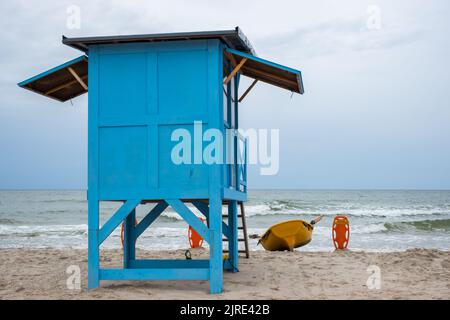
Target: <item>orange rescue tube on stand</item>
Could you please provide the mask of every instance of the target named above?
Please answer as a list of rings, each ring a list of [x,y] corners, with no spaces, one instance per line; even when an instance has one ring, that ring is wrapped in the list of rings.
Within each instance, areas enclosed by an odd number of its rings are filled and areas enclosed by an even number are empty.
[[[342,250],[347,248],[349,240],[350,230],[349,221],[347,217],[345,216],[336,216],[334,219],[333,223],[332,232],[333,243],[336,249]]]
[[[188,231],[188,236],[191,249],[192,248],[198,248],[202,246],[203,242],[203,239],[190,225]],[[198,218],[203,222],[204,222],[204,219],[202,218]]]

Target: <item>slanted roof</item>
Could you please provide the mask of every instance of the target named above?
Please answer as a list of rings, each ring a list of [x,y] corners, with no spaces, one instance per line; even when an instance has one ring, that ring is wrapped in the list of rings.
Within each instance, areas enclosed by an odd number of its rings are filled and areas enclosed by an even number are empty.
[[[255,55],[255,51],[247,38],[239,27],[234,28],[236,29],[230,30],[212,31],[190,32],[166,33],[152,34],[130,35],[103,36],[91,37],[68,38],[63,36],[62,43],[85,52],[87,52],[89,45],[100,44],[114,44],[136,42],[153,42],[185,40],[212,39],[220,39],[231,48]]]
[[[17,84],[21,87],[57,100],[63,102],[78,96],[88,91],[87,85],[88,83],[88,58],[84,55],[83,55],[37,75]]]
[[[243,99],[259,80],[303,95],[304,91],[301,72],[297,70],[266,60],[256,57],[252,45],[237,26],[234,30],[172,33],[139,35],[92,37],[72,38],[63,37],[63,43],[77,49],[87,52],[90,45],[99,44],[110,44],[140,42],[149,42],[205,39],[220,39],[228,46],[223,53],[231,60],[233,69],[224,83],[230,80],[233,75],[238,72],[255,80],[253,84],[247,89],[239,100]],[[88,57],[83,55],[19,83],[19,86],[51,98],[64,102],[88,91]]]

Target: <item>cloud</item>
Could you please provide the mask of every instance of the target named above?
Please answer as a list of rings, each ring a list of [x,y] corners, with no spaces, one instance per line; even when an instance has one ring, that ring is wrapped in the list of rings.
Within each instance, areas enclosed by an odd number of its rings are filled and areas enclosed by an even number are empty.
[[[422,31],[389,26],[383,27],[379,30],[371,30],[366,27],[364,19],[352,19],[354,20],[328,22],[297,28],[287,32],[271,35],[264,38],[259,41],[260,47],[269,48],[271,52],[289,51],[293,50],[299,53],[300,57],[304,58],[308,58],[334,54],[338,52],[354,51],[377,50],[388,49],[418,41],[423,34]]]
[[[224,1],[140,0],[131,1],[39,0],[0,1],[0,69],[0,151],[0,187],[85,187],[87,95],[74,99],[74,106],[58,103],[19,88],[15,83],[77,56],[80,52],[61,44],[61,35],[84,36],[230,29],[239,25],[249,38],[261,57],[302,70],[307,94],[289,99],[290,93],[260,83],[244,101],[240,123],[248,127],[282,128],[282,176],[275,176],[269,181],[252,175],[253,186],[269,186],[273,184],[289,187],[330,185],[345,186],[346,176],[338,175],[343,169],[342,162],[347,162],[348,167],[364,166],[363,172],[348,172],[359,179],[359,187],[369,187],[375,183],[388,187],[397,187],[402,181],[384,173],[394,160],[418,166],[422,163],[415,155],[424,153],[414,136],[428,146],[427,157],[440,160],[443,164],[426,172],[438,186],[449,187],[449,152],[441,146],[448,145],[449,134],[448,61],[450,42],[448,37],[450,6],[448,1],[434,1],[424,5],[423,1],[408,0],[398,1],[376,0],[382,11],[381,30],[368,30],[366,26],[368,0],[273,1],[269,0],[250,1],[234,0]],[[81,30],[69,30],[66,25],[67,9],[71,5],[81,6]],[[334,175],[321,178],[297,179],[299,170],[306,167],[319,174],[325,172],[323,167]],[[393,159],[392,152],[399,144],[404,149],[410,148],[410,154],[398,153],[400,159]],[[414,175],[406,166],[398,172],[400,177]],[[404,181],[404,185],[420,188],[420,184],[413,185]],[[377,177],[370,176],[369,172],[377,172]]]

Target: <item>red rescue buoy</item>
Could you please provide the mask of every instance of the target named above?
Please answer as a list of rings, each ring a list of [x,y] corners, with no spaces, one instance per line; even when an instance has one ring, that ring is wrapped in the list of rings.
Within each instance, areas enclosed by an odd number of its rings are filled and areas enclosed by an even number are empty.
[[[340,250],[345,249],[347,248],[349,240],[350,230],[349,221],[347,217],[345,216],[336,216],[334,219],[333,223],[332,232],[333,243],[336,249]]]
[[[192,248],[198,248],[202,246],[203,242],[203,239],[190,225],[188,231],[188,236],[191,249]],[[204,219],[202,218],[198,218],[203,222],[204,222]]]

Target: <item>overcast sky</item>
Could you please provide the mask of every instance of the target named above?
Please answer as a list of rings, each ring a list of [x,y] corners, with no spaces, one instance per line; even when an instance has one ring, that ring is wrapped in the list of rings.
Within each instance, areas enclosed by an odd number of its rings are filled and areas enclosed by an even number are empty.
[[[241,105],[241,125],[246,128],[280,128],[280,172],[274,176],[260,176],[258,168],[252,168],[249,180],[252,188],[363,189],[450,189],[450,1],[366,1],[362,0],[286,1],[148,1],[20,1],[2,0],[0,7],[0,188],[44,188],[85,189],[87,177],[87,94],[62,104],[19,88],[16,83],[81,54],[77,51],[61,44],[61,35],[83,36],[215,30],[241,27],[261,57],[301,70],[304,78],[305,94],[300,96],[260,82]],[[72,4],[81,8],[81,29],[67,28],[67,9]],[[381,17],[380,29],[367,27],[368,19]]]

